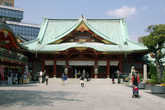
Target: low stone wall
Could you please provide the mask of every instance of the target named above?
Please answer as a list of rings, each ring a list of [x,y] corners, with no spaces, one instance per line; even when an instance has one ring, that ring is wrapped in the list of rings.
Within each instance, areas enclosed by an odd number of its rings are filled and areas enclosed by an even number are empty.
[[[161,86],[155,85],[153,86],[151,86],[151,92],[157,94],[165,94],[165,86]]]

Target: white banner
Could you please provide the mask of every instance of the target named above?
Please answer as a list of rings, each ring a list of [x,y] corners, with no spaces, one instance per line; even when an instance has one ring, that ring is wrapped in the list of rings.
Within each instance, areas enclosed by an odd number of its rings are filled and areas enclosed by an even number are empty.
[[[110,65],[114,66],[118,66],[119,62],[120,61],[110,61]]]
[[[88,65],[93,66],[94,65],[94,61],[69,61],[69,65],[73,65],[82,66],[87,66]]]
[[[56,65],[66,65],[66,61],[56,61]]]
[[[98,61],[98,65],[101,66],[106,66],[107,65],[107,61]]]
[[[52,60],[46,60],[45,63],[45,65],[54,65],[54,61]]]

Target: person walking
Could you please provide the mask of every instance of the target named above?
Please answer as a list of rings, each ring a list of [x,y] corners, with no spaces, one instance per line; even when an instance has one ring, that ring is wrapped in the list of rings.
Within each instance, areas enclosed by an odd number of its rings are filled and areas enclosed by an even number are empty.
[[[47,86],[48,84],[48,77],[49,77],[47,73],[45,77],[46,83]]]
[[[46,71],[45,69],[42,75],[42,82],[43,84],[46,80]]]
[[[112,84],[115,84],[114,77],[115,79],[115,73],[112,73],[112,77],[111,75],[112,79]]]

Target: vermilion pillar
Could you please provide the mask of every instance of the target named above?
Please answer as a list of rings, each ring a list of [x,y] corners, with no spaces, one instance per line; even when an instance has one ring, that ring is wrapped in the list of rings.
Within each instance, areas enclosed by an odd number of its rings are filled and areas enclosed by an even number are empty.
[[[56,77],[56,56],[54,59],[54,72],[53,76]]]
[[[107,78],[109,78],[110,74],[110,60],[107,60]]]
[[[69,62],[67,57],[66,62],[66,67],[69,68]]]

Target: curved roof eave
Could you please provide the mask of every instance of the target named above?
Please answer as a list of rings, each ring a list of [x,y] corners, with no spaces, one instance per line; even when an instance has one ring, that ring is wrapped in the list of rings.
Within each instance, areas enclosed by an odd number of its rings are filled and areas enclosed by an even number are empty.
[[[108,39],[108,37],[99,31],[95,29],[92,25],[90,25],[86,19],[83,19],[83,21],[88,28],[96,34],[100,36],[104,39],[111,42],[111,43],[116,44],[117,44],[115,41]]]
[[[88,42],[84,43],[66,43],[49,45],[44,45],[46,46],[42,45],[38,46],[38,48],[29,48],[30,51],[37,52],[35,51],[40,52],[53,52],[64,51],[71,48],[91,48],[97,51],[104,52],[128,52],[143,51],[147,50],[144,48],[138,48],[134,49],[128,46],[129,47],[125,47],[118,45],[111,45],[99,43],[91,43]]]
[[[42,45],[46,45],[58,40],[67,35],[79,26],[82,20],[83,19],[79,19],[77,23],[75,24],[70,28],[61,34],[57,36],[56,35],[56,39],[53,39],[48,42],[45,44]],[[49,19],[45,19],[45,23],[41,24],[44,25],[40,27],[43,27],[40,29],[42,29],[38,36],[39,42],[41,42],[41,45],[44,38],[45,30],[46,32],[47,25],[49,21]]]

